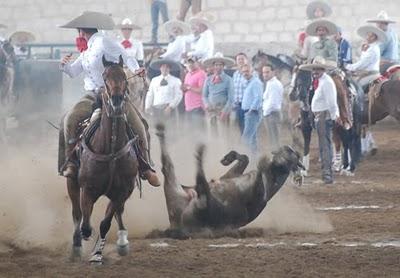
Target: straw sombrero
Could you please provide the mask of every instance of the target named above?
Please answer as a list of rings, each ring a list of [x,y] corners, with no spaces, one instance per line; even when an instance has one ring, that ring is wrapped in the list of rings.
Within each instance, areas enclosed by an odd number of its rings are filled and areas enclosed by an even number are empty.
[[[25,31],[17,31],[10,35],[9,39],[12,44],[18,45],[30,43],[34,41],[35,41],[35,37],[31,32]]]
[[[202,64],[206,67],[208,67],[212,65],[217,62],[220,62],[224,64],[227,68],[234,66],[235,62],[232,58],[226,57],[224,57],[222,53],[218,52],[216,53],[215,53],[214,57],[209,58],[204,60]]]
[[[202,24],[206,25],[209,29],[213,28],[213,24],[216,20],[215,16],[209,13],[203,12],[201,12],[197,14],[189,19],[189,23],[192,24]]]
[[[179,71],[180,69],[180,65],[176,62],[172,60],[168,59],[160,59],[153,61],[150,65],[150,67],[154,70],[160,70],[161,65],[165,64],[169,65],[171,73],[173,71]]]
[[[316,31],[318,27],[323,27],[327,28],[328,32],[327,36],[328,35],[332,35],[336,34],[337,30],[337,25],[332,22],[326,19],[317,19],[313,21],[306,27],[305,31],[308,35],[313,36],[317,36],[317,32]]]
[[[180,20],[170,20],[164,23],[164,25],[165,29],[168,34],[172,34],[173,29],[175,28],[179,28],[182,30],[183,34],[183,35],[187,35],[191,33],[191,31],[190,26],[186,23]]]
[[[327,60],[321,56],[317,56],[313,59],[312,63],[301,65],[299,68],[300,70],[311,71],[315,69],[320,69],[331,70],[335,68],[336,68],[336,62],[328,60]]]
[[[383,31],[377,27],[370,25],[365,25],[358,28],[357,33],[358,35],[365,39],[366,38],[368,33],[373,33],[377,35],[378,39],[378,41],[383,42],[387,41],[387,37],[384,31]]]
[[[327,17],[331,15],[332,14],[332,10],[331,8],[326,2],[322,1],[313,1],[307,5],[306,12],[307,18],[311,19],[315,19],[314,13],[317,8],[319,8],[323,10],[325,14],[325,17]]]
[[[138,30],[142,29],[141,27],[133,23],[129,18],[124,18],[121,23],[116,25],[115,28],[118,29],[125,29]]]
[[[386,11],[380,11],[375,19],[366,20],[368,21],[366,22],[375,23],[395,23],[397,22],[391,19],[390,19]]]
[[[104,30],[113,30],[115,26],[115,24],[111,16],[107,14],[98,12],[86,11],[84,13],[79,16],[73,19],[67,23],[58,27],[63,28],[75,29],[79,28],[94,28]]]

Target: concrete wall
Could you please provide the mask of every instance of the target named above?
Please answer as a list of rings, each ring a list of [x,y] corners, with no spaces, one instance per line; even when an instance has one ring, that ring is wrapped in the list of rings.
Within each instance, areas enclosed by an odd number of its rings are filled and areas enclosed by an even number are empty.
[[[136,35],[144,41],[148,41],[150,37],[151,22],[150,17],[150,0],[20,0],[7,1],[0,0],[0,22],[10,26],[7,30],[0,30],[0,34],[6,35],[16,30],[25,29],[30,30],[36,34],[38,42],[72,42],[76,34],[74,31],[56,28],[56,26],[63,23],[86,10],[102,11],[111,13],[117,22],[126,17],[132,18],[135,22],[143,27],[143,31],[138,31]],[[253,42],[262,43],[275,42],[282,43],[295,42],[296,35],[305,22],[305,8],[309,0],[203,0],[203,6],[215,14],[217,18],[215,29],[216,42]],[[394,19],[400,19],[400,1],[396,0],[330,0],[334,12],[331,19],[343,28],[345,36],[351,39],[358,39],[355,32],[359,25],[364,23],[365,19],[373,17],[382,9],[387,10]],[[180,0],[168,0],[170,17],[176,16]],[[161,32],[161,42],[166,35]]]

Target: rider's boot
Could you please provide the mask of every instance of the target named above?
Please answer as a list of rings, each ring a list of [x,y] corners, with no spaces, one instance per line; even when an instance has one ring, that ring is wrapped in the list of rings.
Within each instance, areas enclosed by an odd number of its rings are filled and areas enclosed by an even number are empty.
[[[161,183],[155,171],[151,166],[148,149],[147,151],[143,146],[139,146],[141,145],[140,143],[138,147],[139,155],[138,153],[139,169],[141,178],[148,181],[149,184],[155,187],[160,187]]]
[[[68,160],[66,164],[65,169],[63,172],[63,176],[66,177],[74,179],[77,179],[78,173],[78,168],[75,162],[74,164],[74,161],[76,161],[75,146],[75,141],[74,143],[68,142],[70,143],[66,144],[66,156]]]

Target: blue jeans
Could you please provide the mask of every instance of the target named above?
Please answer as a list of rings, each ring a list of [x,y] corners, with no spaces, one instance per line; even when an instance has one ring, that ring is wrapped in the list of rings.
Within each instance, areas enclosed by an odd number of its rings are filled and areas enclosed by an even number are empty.
[[[333,182],[332,165],[333,156],[332,143],[332,138],[333,120],[327,119],[328,111],[325,111],[316,113],[315,122],[318,136],[320,157],[321,159],[322,178],[324,182]]]
[[[242,109],[241,108],[241,103],[238,103],[234,109],[235,109],[237,123],[238,123],[240,131],[240,134],[243,134],[244,126],[245,111]]]
[[[157,43],[158,41],[158,36],[159,18],[159,14],[160,12],[164,23],[169,20],[167,6],[167,4],[160,1],[154,0],[151,6],[152,31],[152,42]]]
[[[256,111],[247,111],[244,115],[244,128],[243,132],[242,137],[243,140],[254,154],[257,150],[257,132],[260,122],[260,112]]]
[[[279,111],[274,111],[269,114],[270,115],[264,116],[263,121],[267,131],[268,135],[269,142],[269,146],[270,146],[272,151],[277,151],[279,148],[280,144],[279,139],[280,141],[280,133],[281,115]]]

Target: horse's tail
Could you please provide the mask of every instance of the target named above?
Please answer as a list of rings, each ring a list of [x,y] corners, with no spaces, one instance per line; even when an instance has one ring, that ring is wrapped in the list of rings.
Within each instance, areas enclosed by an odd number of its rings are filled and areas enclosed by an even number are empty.
[[[196,156],[197,166],[196,185],[195,190],[197,191],[199,198],[201,194],[205,194],[208,198],[210,191],[209,185],[205,176],[203,164],[205,148],[205,144],[201,144],[197,147]]]

